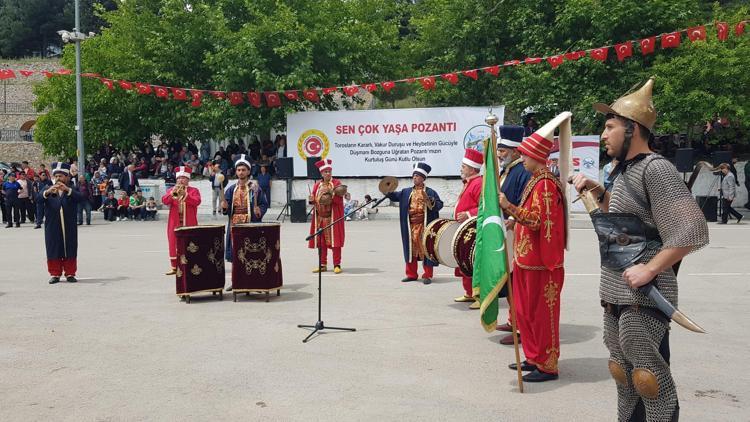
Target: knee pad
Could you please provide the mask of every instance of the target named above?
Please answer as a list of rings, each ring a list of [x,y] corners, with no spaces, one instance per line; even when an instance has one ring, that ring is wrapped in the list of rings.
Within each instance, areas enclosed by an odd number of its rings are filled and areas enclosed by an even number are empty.
[[[627,386],[628,382],[626,373],[622,366],[618,363],[612,360],[609,360],[608,366],[611,374],[617,384],[623,386]]]
[[[632,378],[633,384],[636,390],[641,397],[649,399],[657,399],[659,392],[659,386],[658,381],[655,375],[651,370],[642,368],[635,368],[632,373]]]

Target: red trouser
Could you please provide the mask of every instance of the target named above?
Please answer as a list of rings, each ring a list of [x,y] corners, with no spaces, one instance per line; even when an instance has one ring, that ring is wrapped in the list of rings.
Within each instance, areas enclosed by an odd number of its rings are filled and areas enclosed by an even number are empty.
[[[412,258],[412,262],[406,263],[405,274],[406,272],[406,277],[411,278],[418,278],[418,260]],[[423,260],[423,274],[422,278],[429,278],[429,279],[433,278],[433,266],[429,265]]]
[[[340,266],[341,262],[341,247],[333,247],[331,248],[333,256],[333,262],[334,266]],[[328,249],[329,249],[325,243],[321,243],[321,265],[327,265],[327,253]]]
[[[464,293],[466,297],[471,297],[475,296],[473,293],[472,281],[472,277],[464,275],[457,267],[454,271],[454,275],[462,278],[462,285],[464,289],[465,293]],[[477,295],[478,297],[478,292]]]
[[[66,276],[75,276],[77,271],[77,258],[59,258],[57,259],[47,259],[47,265],[49,274],[53,277],[60,277],[64,272]]]
[[[554,374],[558,373],[558,361],[560,353],[559,328],[560,306],[560,293],[563,286],[564,274],[564,268],[559,268],[549,271],[525,270],[515,265],[513,273],[513,302],[516,309],[518,327],[523,334],[523,350],[528,362],[537,366],[540,371]]]

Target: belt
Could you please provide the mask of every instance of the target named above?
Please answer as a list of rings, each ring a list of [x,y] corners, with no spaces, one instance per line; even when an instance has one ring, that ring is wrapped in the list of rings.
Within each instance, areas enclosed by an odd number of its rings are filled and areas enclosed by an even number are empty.
[[[606,302],[602,300],[600,305],[604,308],[605,312],[613,316],[618,319],[626,310],[631,309],[635,312],[646,314],[666,324],[668,324],[670,320],[664,313],[657,309],[636,304],[630,305],[619,305]]]

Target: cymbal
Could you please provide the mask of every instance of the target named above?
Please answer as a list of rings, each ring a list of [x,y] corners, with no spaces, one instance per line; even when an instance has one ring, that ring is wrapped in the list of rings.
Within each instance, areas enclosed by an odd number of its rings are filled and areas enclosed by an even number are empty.
[[[379,190],[383,195],[393,192],[397,189],[398,185],[398,181],[395,177],[389,176],[385,176],[379,183]]]

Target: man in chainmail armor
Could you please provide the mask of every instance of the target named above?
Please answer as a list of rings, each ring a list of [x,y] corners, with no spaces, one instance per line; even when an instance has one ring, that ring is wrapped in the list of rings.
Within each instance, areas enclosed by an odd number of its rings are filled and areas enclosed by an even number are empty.
[[[618,420],[623,421],[677,421],[680,414],[676,388],[670,371],[669,318],[657,309],[655,303],[636,288],[652,283],[672,305],[677,306],[678,290],[675,269],[684,256],[708,244],[708,228],[703,214],[673,164],[650,150],[649,145],[656,116],[652,101],[653,78],[638,90],[619,99],[609,106],[599,103],[594,105],[595,110],[607,116],[602,136],[608,155],[620,162],[611,174],[611,193],[596,181],[588,179],[579,173],[571,180],[579,192],[587,190],[593,193],[604,216],[626,213],[637,220],[646,233],[645,240],[629,238],[627,231],[606,237],[599,236],[602,259],[600,297],[604,311],[604,342],[610,353],[609,369],[616,382],[618,394]],[[617,246],[634,247],[644,246],[636,257],[618,266],[612,264]]]

